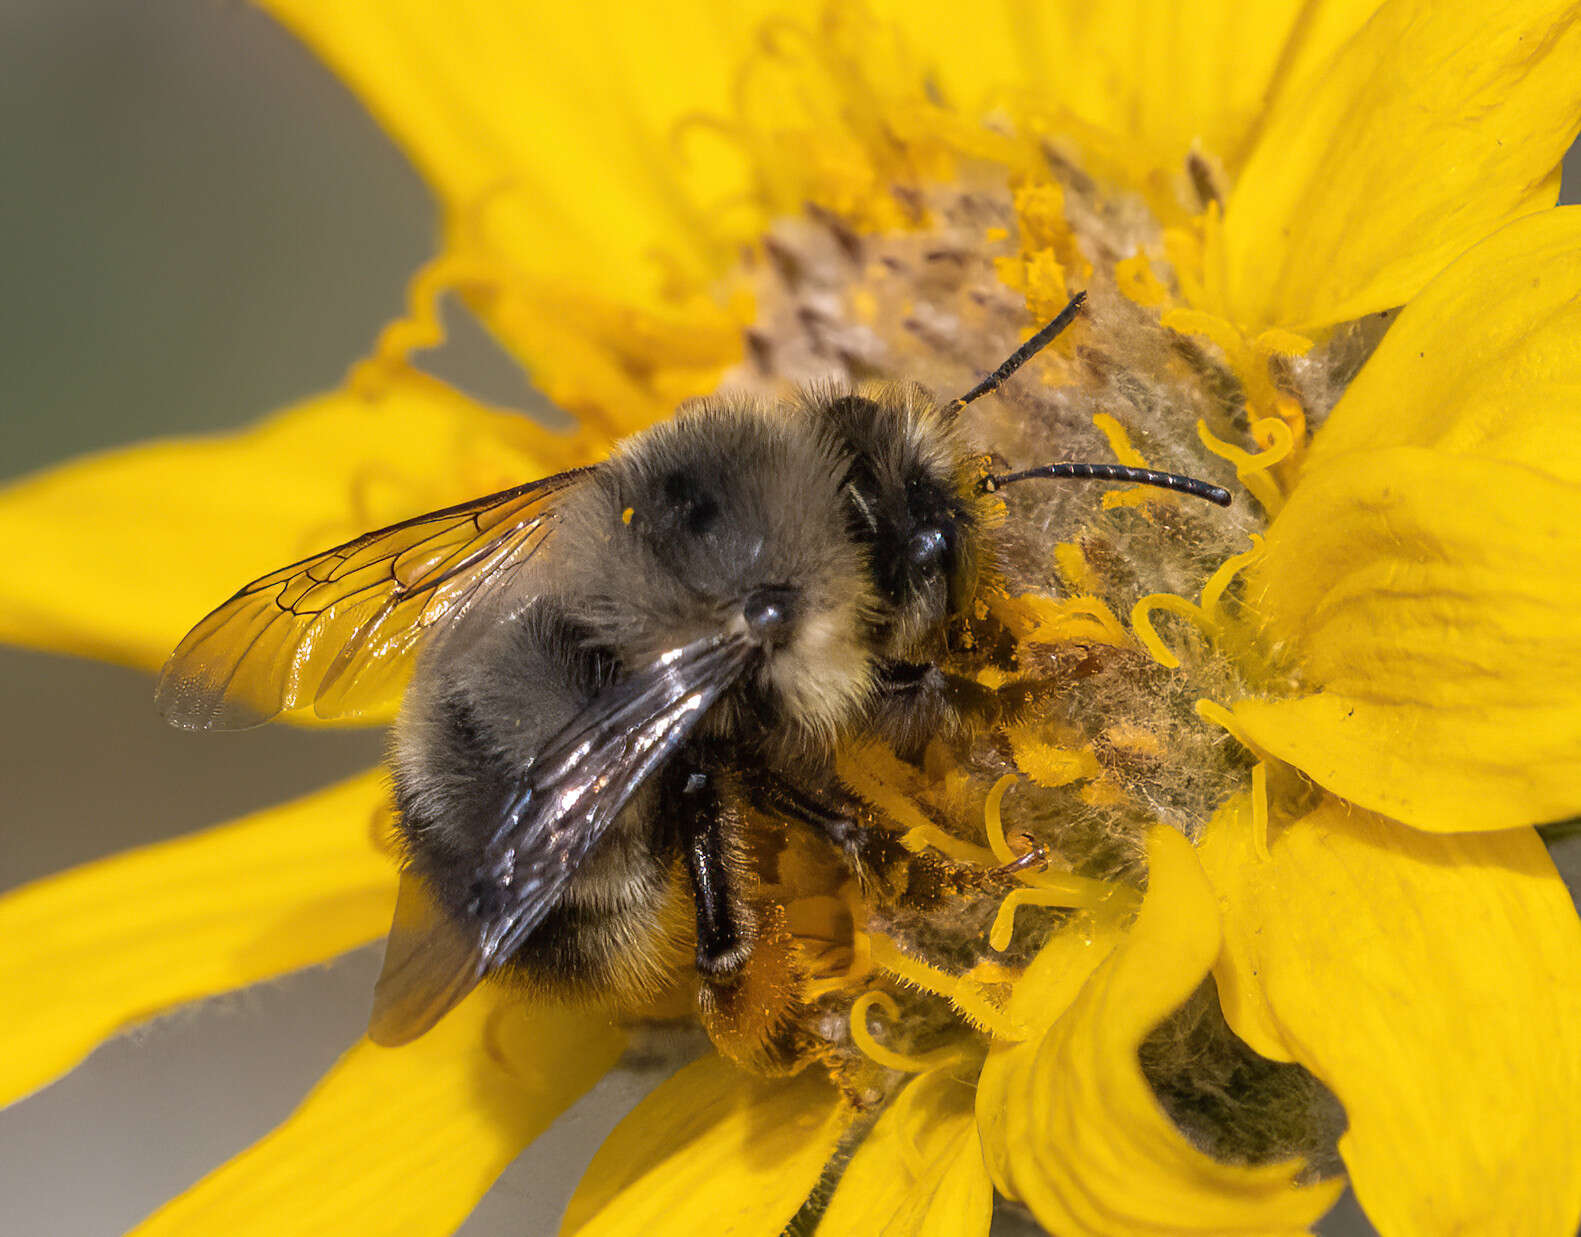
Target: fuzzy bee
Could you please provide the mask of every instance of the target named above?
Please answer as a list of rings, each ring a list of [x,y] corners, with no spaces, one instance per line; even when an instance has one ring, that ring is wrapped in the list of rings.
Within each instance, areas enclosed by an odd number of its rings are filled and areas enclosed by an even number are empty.
[[[676,964],[676,885],[690,886],[697,972],[708,985],[730,985],[750,960],[755,924],[742,896],[738,805],[745,799],[792,824],[816,828],[855,860],[864,827],[823,791],[837,746],[856,735],[876,734],[904,747],[958,707],[957,688],[938,667],[950,623],[969,608],[991,548],[985,516],[994,489],[1034,477],[1094,478],[1157,485],[1227,504],[1228,492],[1193,479],[1114,465],[1065,463],[995,477],[958,434],[958,411],[1002,383],[1075,318],[1081,296],[968,394],[943,405],[915,384],[816,392],[772,409],[720,399],[699,402],[621,444],[606,461],[405,521],[283,568],[249,584],[195,627],[176,649],[158,684],[165,716],[186,728],[239,728],[309,704],[325,716],[351,712],[416,659],[394,735],[392,762],[405,871],[369,1030],[380,1043],[402,1043],[425,1031],[492,972],[562,997],[634,997],[658,988]]]

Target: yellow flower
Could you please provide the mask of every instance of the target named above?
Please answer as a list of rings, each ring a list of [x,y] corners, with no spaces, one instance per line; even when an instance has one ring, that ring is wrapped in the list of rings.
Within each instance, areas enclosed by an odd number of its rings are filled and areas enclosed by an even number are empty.
[[[1581,591],[1572,569],[1581,549],[1581,209],[1554,209],[1559,160],[1581,121],[1581,24],[1567,5],[1454,6],[1412,2],[803,8],[274,3],[268,5],[350,81],[430,180],[446,209],[441,252],[413,280],[411,309],[339,389],[229,439],[149,445],[71,464],[0,493],[0,637],[155,668],[192,620],[244,579],[361,530],[580,462],[719,383],[774,393],[813,373],[904,375],[954,394],[1077,286],[1092,291],[1088,320],[973,417],[985,444],[1028,463],[1108,448],[1123,462],[1233,472],[1245,491],[1229,517],[1142,492],[1009,494],[1004,588],[978,617],[1015,635],[1014,657],[966,649],[959,667],[1021,702],[992,732],[903,761],[877,748],[847,758],[846,780],[917,849],[992,865],[1024,831],[1056,860],[993,908],[960,896],[918,911],[860,895],[825,855],[788,840],[764,888],[784,910],[762,982],[819,1009],[817,1064],[791,1077],[754,1076],[752,1020],[704,1017],[718,1047],[639,1104],[598,1153],[565,1217],[565,1232],[776,1231],[986,1233],[996,1191],[1058,1233],[1304,1232],[1334,1201],[1344,1172],[1380,1232],[1575,1232],[1581,1203],[1581,922],[1533,826],[1581,814]],[[379,779],[371,774],[292,805],[44,880],[1,901],[0,1099],[47,1085],[101,1040],[166,1008],[323,960],[382,934],[394,894]],[[619,1058],[625,1034],[602,1012],[525,1007],[485,990],[409,1048],[354,1046],[283,1127],[151,1217],[140,1232],[451,1232],[510,1158]],[[408,355],[438,338],[436,300],[454,291],[579,422],[566,436],[480,406],[419,372]]]

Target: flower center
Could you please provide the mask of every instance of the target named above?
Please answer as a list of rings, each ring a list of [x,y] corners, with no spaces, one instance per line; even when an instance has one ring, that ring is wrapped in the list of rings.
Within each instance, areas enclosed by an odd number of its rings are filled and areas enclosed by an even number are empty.
[[[1013,469],[1063,460],[1113,462],[1190,474],[1231,486],[1239,498],[1228,512],[1177,494],[1087,482],[1037,482],[1006,491],[1002,523],[991,532],[999,579],[977,598],[970,634],[942,667],[998,695],[996,722],[905,757],[871,742],[841,762],[841,775],[921,866],[950,872],[947,894],[915,878],[864,889],[767,820],[761,824],[764,891],[785,908],[823,1058],[872,1087],[885,1070],[923,1069],[1024,1033],[1004,1011],[1018,972],[1072,913],[1127,914],[1143,882],[1143,835],[1160,821],[1191,837],[1219,804],[1252,782],[1266,794],[1266,776],[1224,728],[1222,703],[1267,685],[1268,672],[1237,590],[1236,574],[1281,501],[1288,468],[1360,359],[1354,335],[1315,352],[1303,340],[1243,341],[1225,324],[1187,309],[1168,253],[1180,249],[1140,198],[1100,186],[1070,161],[1048,156],[1041,173],[963,154],[952,180],[893,187],[901,228],[865,229],[863,214],[819,206],[773,225],[742,271],[758,306],[742,360],[720,386],[777,400],[807,382],[918,381],[944,402],[970,388],[1081,288],[1089,306],[1068,332],[996,393],[962,413],[969,439]]]

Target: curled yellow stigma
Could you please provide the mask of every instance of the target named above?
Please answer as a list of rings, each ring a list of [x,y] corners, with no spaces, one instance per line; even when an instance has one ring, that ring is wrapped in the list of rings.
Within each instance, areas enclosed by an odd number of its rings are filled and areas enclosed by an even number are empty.
[[[923,1073],[964,1059],[962,1053],[954,1047],[942,1047],[920,1055],[906,1054],[887,1047],[876,1040],[868,1026],[868,1015],[876,1004],[881,1007],[887,1020],[892,1023],[901,1021],[901,1012],[896,1002],[886,993],[874,990],[863,994],[853,1003],[850,1013],[850,1027],[852,1039],[861,1052],[882,1067],[906,1073]]]
[[[1181,665],[1180,659],[1160,637],[1152,621],[1152,611],[1162,610],[1191,621],[1211,637],[1215,626],[1201,608],[1175,593],[1155,593],[1143,597],[1136,602],[1131,613],[1132,629],[1141,645],[1157,663],[1167,669],[1178,669]]]
[[[1252,426],[1253,435],[1260,440],[1266,439],[1269,445],[1263,450],[1253,453],[1220,439],[1211,432],[1204,421],[1197,421],[1197,435],[1207,449],[1232,464],[1240,481],[1257,499],[1270,518],[1277,515],[1285,501],[1283,493],[1270,471],[1290,454],[1295,444],[1294,434],[1286,422],[1277,418],[1259,418]]]

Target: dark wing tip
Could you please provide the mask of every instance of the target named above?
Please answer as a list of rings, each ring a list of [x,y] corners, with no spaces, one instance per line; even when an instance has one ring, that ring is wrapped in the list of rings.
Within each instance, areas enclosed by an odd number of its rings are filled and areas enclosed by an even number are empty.
[[[381,973],[375,985],[368,1035],[373,1042],[389,1048],[408,1043],[430,1030],[477,986],[487,969],[481,943],[435,905],[418,877],[403,871]]]

